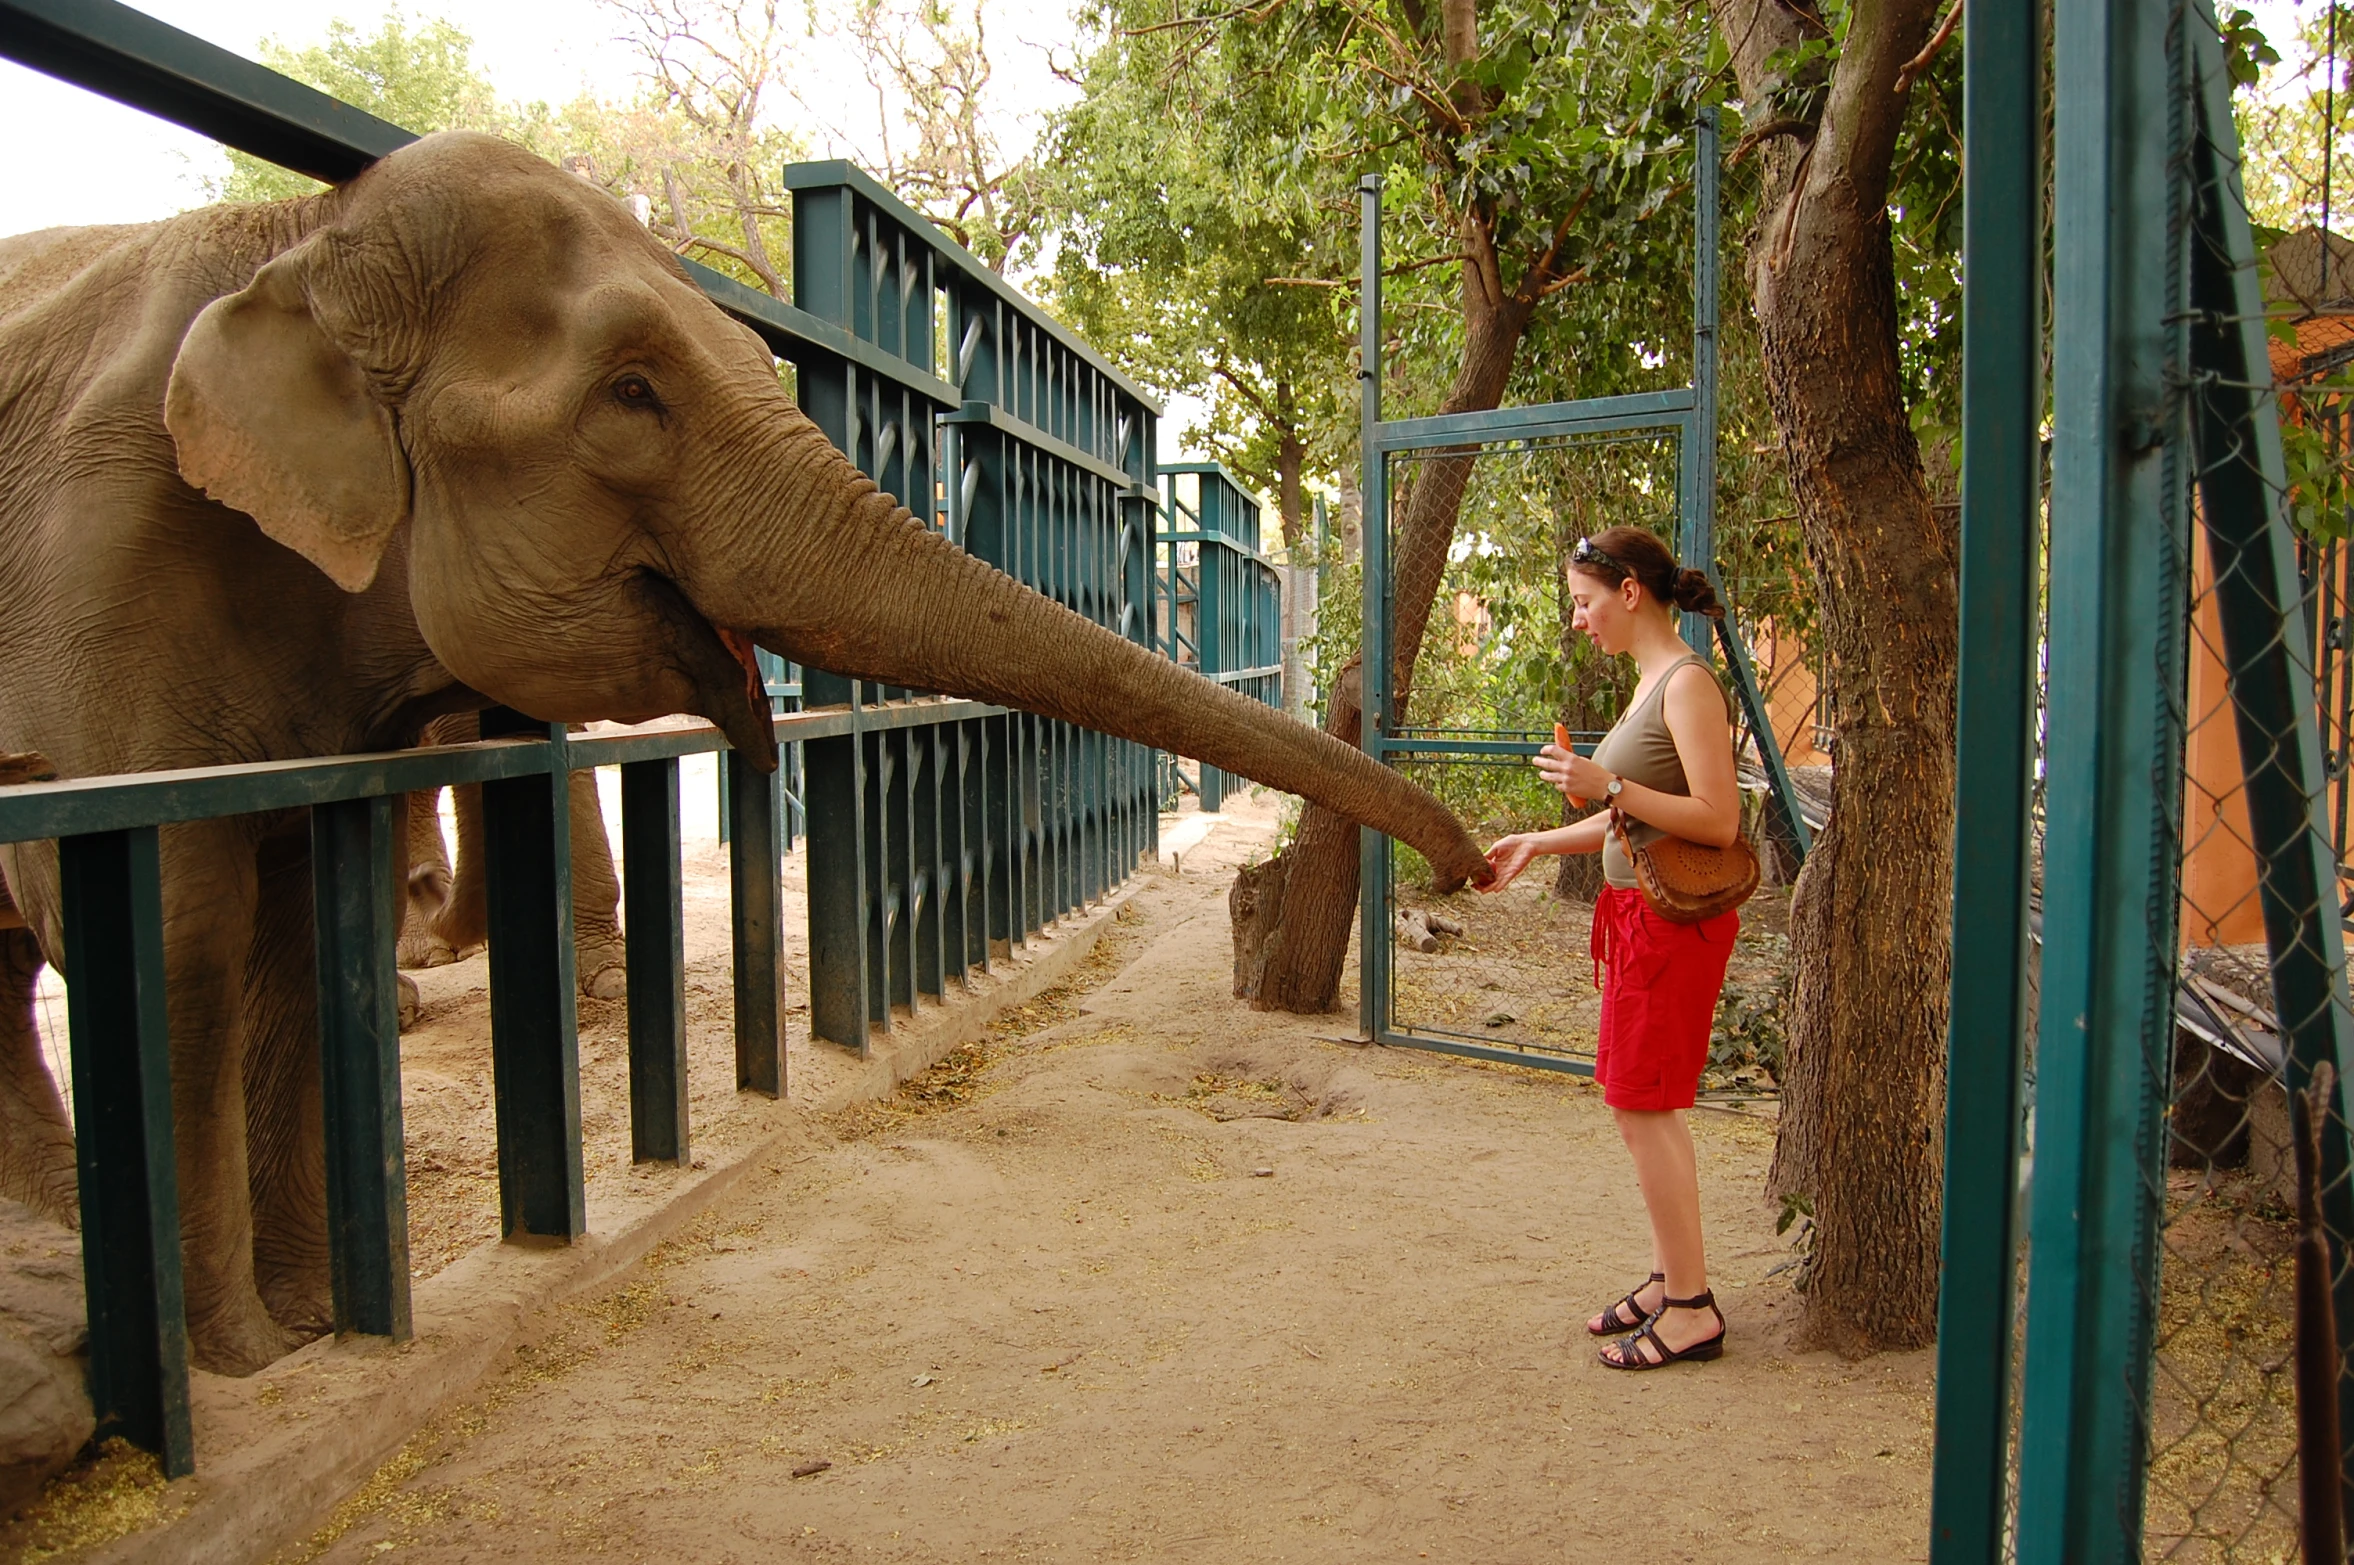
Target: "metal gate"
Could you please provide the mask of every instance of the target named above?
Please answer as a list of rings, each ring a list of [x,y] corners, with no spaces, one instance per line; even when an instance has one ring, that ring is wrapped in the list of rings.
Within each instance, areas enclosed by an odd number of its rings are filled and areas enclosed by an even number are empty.
[[[1409,772],[1466,815],[1475,830],[1559,824],[1529,812],[1560,807],[1525,764],[1552,735],[1555,715],[1526,690],[1454,706],[1436,721],[1400,719],[1396,687],[1457,649],[1474,661],[1503,634],[1480,619],[1484,606],[1469,564],[1487,551],[1526,562],[1527,550],[1499,547],[1478,519],[1544,502],[1531,491],[1603,456],[1621,464],[1614,481],[1637,500],[1613,520],[1642,520],[1671,537],[1678,557],[1714,572],[1719,145],[1714,110],[1701,111],[1696,139],[1695,376],[1690,388],[1387,422],[1381,418],[1382,276],[1379,180],[1362,182],[1361,359],[1364,526],[1363,600],[1364,750],[1389,765]],[[1360,1024],[1366,1038],[1389,1044],[1591,1075],[1593,1068],[1592,1004],[1582,965],[1562,944],[1583,924],[1532,897],[1505,910],[1455,904],[1483,973],[1448,973],[1448,953],[1401,952],[1395,927],[1428,880],[1411,851],[1368,829],[1361,843]],[[1811,841],[1736,619],[1684,614],[1684,637],[1704,658],[1714,650],[1741,712],[1741,744],[1763,796],[1766,830],[1795,865]],[[1465,501],[1444,562],[1400,557],[1393,492],[1413,482],[1460,486]],[[1441,582],[1428,626],[1400,625],[1395,605],[1399,580],[1417,572]],[[1578,508],[1554,498],[1547,550],[1558,563],[1579,535]],[[1534,927],[1538,935],[1525,960],[1513,961],[1502,943]],[[1569,659],[1558,595],[1553,602],[1553,646]],[[1571,735],[1587,754],[1603,734],[1591,725]]]

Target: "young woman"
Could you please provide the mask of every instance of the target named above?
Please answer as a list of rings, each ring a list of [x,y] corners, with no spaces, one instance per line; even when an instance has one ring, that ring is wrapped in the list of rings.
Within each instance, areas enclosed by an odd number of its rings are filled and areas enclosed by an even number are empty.
[[[1580,542],[1570,556],[1568,580],[1577,626],[1606,654],[1633,656],[1640,677],[1626,710],[1589,759],[1547,744],[1535,765],[1566,796],[1606,807],[1566,827],[1504,837],[1489,850],[1497,892],[1541,854],[1603,853],[1605,886],[1594,904],[1592,946],[1602,998],[1596,1072],[1635,1167],[1651,1226],[1653,1269],[1647,1281],[1586,1323],[1590,1335],[1621,1337],[1600,1351],[1604,1365],[1641,1371],[1721,1356],[1727,1327],[1708,1287],[1693,1146],[1685,1113],[1693,1104],[1738,918],[1734,911],[1693,926],[1669,922],[1648,908],[1610,823],[1610,806],[1623,814],[1637,845],[1665,834],[1712,846],[1729,846],[1741,827],[1729,701],[1710,669],[1678,636],[1676,610],[1723,614],[1705,575],[1680,566],[1648,531],[1621,526]]]

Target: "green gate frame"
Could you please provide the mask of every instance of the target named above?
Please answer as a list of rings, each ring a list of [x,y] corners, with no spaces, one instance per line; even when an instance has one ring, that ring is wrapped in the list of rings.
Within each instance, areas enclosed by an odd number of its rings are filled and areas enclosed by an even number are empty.
[[[2042,38],[2029,0],[1972,0],[1966,41],[1965,374],[1957,841],[2003,845],[1957,855],[1932,1561],[2121,1562],[2141,1555],[2179,886],[2187,572],[2197,530],[2211,558],[2292,1097],[2323,1059],[2337,1064],[2341,1093],[2324,1141],[2324,1217],[2336,1243],[2335,1311],[2344,1344],[2354,1305],[2343,1245],[2354,1229],[2344,1077],[2354,1043],[2295,539],[2279,503],[2285,476],[2226,73],[2209,0],[2088,0],[2056,10],[2053,412],[2043,946],[2015,1520],[2008,1481],[2024,1054],[2037,584],[2039,337]],[[2341,1431],[2354,1434],[2354,1396],[2340,1390]]]
[[[1428,452],[1461,452],[1565,437],[1670,432],[1678,440],[1678,553],[1684,561],[1703,561],[1713,578],[1721,149],[1716,110],[1703,108],[1696,124],[1694,382],[1689,388],[1390,421],[1381,418],[1382,346],[1382,181],[1370,174],[1360,181],[1360,369],[1363,524],[1363,750],[1385,764],[1402,757],[1449,756],[1493,758],[1536,755],[1542,742],[1492,738],[1452,738],[1395,724],[1391,711],[1394,634],[1388,553],[1389,465],[1393,457]],[[1390,1014],[1392,963],[1388,924],[1393,872],[1389,838],[1367,827],[1360,837],[1360,1029],[1366,1040],[1591,1076],[1589,1061],[1397,1029]],[[1682,616],[1684,638],[1705,657],[1713,634],[1767,771],[1769,824],[1802,863],[1812,842],[1744,642],[1731,621],[1689,613]]]

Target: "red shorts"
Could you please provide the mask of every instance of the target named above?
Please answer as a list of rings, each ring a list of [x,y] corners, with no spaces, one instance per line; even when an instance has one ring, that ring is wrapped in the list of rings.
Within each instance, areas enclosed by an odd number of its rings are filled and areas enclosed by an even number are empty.
[[[1605,886],[1595,901],[1590,945],[1602,998],[1596,1072],[1608,1106],[1632,1110],[1690,1109],[1708,1056],[1713,1020],[1740,917],[1730,910],[1700,924],[1677,924],[1657,915],[1636,889]]]

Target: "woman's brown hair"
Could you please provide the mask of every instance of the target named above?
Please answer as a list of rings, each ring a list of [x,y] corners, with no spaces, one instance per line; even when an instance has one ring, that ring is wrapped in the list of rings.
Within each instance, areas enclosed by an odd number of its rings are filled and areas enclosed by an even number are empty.
[[[1570,567],[1615,585],[1631,577],[1640,583],[1650,597],[1679,609],[1721,619],[1725,612],[1707,576],[1700,570],[1681,567],[1666,547],[1648,530],[1630,526],[1617,526],[1580,541],[1570,554]]]

